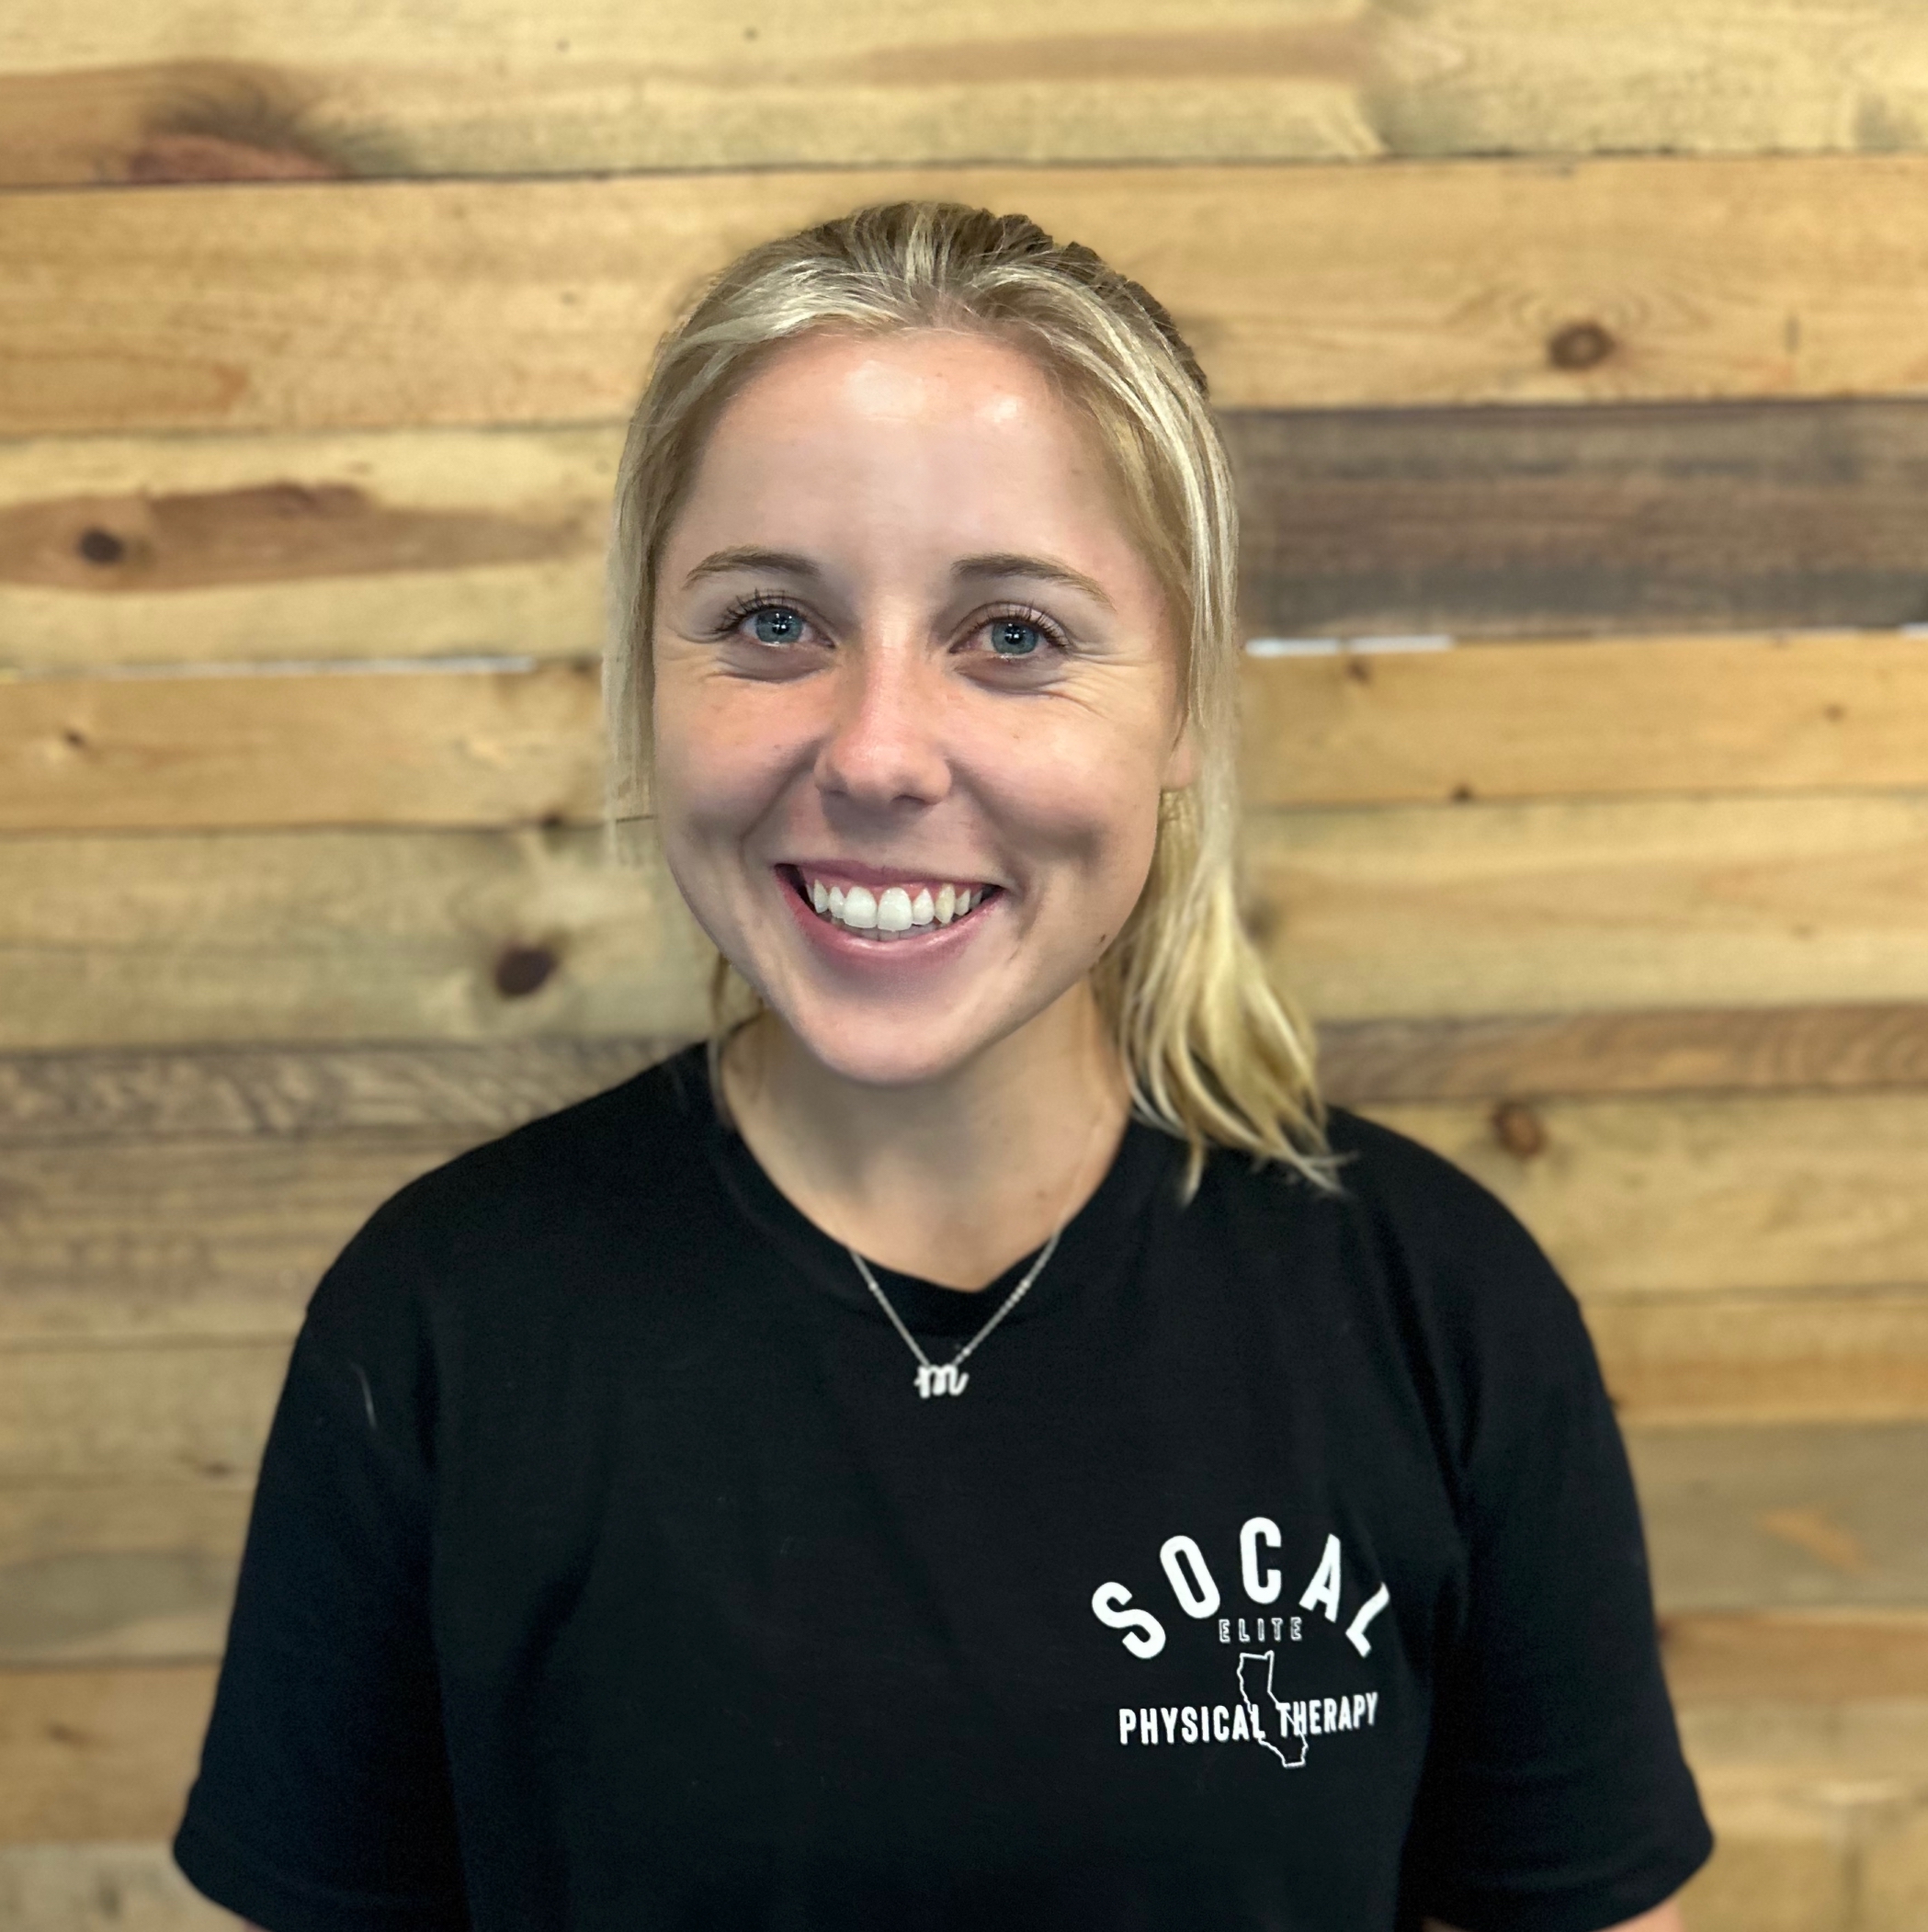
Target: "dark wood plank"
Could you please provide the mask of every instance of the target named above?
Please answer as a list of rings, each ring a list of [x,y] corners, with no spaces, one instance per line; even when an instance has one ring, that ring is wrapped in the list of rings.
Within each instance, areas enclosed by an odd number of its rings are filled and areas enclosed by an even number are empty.
[[[1904,625],[1928,619],[1928,559],[1919,536],[1928,511],[1928,403],[1839,400],[1446,410],[1346,410],[1234,414],[1226,420],[1245,506],[1245,619],[1250,632],[1284,636],[1427,633],[1514,635],[1616,631]]]
[[[1328,1097],[1344,1106],[1408,1099],[1512,1099],[1537,1096],[1928,1086],[1928,1005],[1873,1004],[1559,1015],[1503,1015],[1472,1019],[1333,1021],[1319,1029],[1321,1079]],[[5,1092],[6,1062],[0,1062],[0,1094]]]

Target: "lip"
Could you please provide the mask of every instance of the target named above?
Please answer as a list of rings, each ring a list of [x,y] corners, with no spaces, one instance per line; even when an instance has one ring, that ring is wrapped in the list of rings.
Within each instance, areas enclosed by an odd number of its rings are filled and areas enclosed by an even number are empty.
[[[920,928],[882,940],[864,937],[817,914],[802,896],[795,881],[799,876],[827,878],[868,886],[909,883],[906,874],[839,864],[809,873],[791,861],[773,868],[772,880],[803,936],[822,957],[845,971],[894,980],[946,967],[973,942],[986,919],[995,917],[1004,894],[1000,890],[989,903],[948,926]],[[970,883],[951,878],[950,883]]]
[[[913,892],[925,886],[934,892],[944,883],[969,889],[996,885],[998,881],[978,878],[967,872],[924,869],[913,868],[884,868],[840,858],[783,860],[777,867],[778,872],[794,871],[806,882],[821,878],[826,884],[859,885],[875,892],[898,884]]]

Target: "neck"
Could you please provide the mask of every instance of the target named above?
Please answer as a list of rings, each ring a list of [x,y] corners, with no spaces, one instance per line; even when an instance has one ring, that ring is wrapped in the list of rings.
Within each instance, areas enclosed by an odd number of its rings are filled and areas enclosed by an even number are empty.
[[[747,1144],[778,1189],[823,1231],[888,1267],[961,1290],[981,1289],[1043,1241],[1090,1198],[1114,1156],[1128,1114],[1128,1088],[1088,985],[1083,982],[1025,1026],[936,1081],[885,1089],[845,1080],[822,1065],[773,1014],[766,1014],[733,1038],[723,1062],[724,1096]]]

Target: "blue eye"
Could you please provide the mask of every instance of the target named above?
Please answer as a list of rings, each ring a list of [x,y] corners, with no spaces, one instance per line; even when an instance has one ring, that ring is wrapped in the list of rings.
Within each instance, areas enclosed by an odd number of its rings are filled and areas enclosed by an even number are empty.
[[[1004,658],[1021,658],[1035,654],[1047,642],[1038,625],[1015,618],[1003,618],[993,620],[989,627],[989,638],[993,653]]]
[[[764,607],[751,614],[752,631],[758,642],[769,645],[789,644],[800,641],[803,627],[803,620],[798,612],[778,607]]]

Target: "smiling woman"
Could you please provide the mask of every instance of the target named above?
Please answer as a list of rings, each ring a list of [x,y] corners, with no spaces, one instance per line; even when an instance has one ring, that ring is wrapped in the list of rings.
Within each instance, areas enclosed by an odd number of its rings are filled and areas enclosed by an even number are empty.
[[[1147,292],[1022,218],[915,203],[871,209],[759,248],[725,271],[663,346],[621,465],[607,679],[614,826],[647,827],[720,959],[716,1023],[705,1046],[448,1162],[385,1202],[331,1267],[310,1308],[267,1448],[213,1722],[176,1854],[198,1885],[276,1932],[357,1927],[1094,1927],[1531,1932],[1678,1926],[1671,1898],[1709,1849],[1660,1674],[1639,1524],[1619,1437],[1575,1302],[1521,1223],[1457,1167],[1319,1097],[1306,1025],[1267,981],[1238,920],[1233,866],[1234,507],[1198,365]]]

